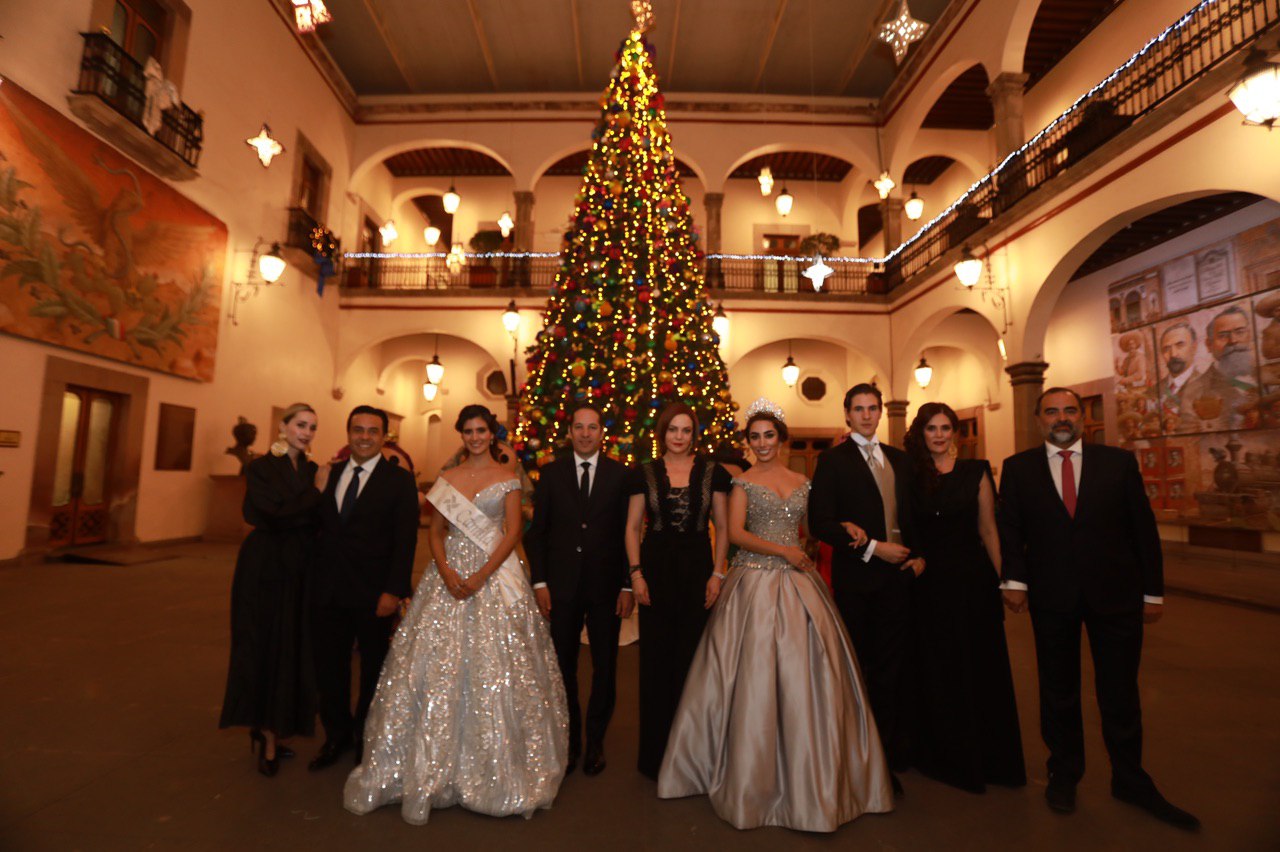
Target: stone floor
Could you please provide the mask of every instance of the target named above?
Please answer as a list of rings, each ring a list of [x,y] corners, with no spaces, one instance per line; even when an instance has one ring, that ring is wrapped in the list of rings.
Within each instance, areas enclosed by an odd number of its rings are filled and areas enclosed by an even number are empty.
[[[739,832],[718,820],[704,798],[659,802],[652,784],[635,773],[636,650],[621,653],[619,709],[607,742],[610,767],[599,777],[569,776],[553,809],[530,820],[487,818],[456,809],[435,813],[428,827],[407,826],[393,807],[362,818],[347,814],[339,802],[345,767],[309,774],[304,765],[317,743],[298,740],[299,757],[271,780],[256,775],[244,732],[216,730],[228,645],[227,601],[234,547],[205,544],[178,547],[175,559],[127,566],[48,564],[0,570],[0,716],[0,850],[219,849],[544,849],[587,848],[680,850],[850,848],[898,850],[966,849],[1280,850],[1280,615],[1172,595],[1165,621],[1148,632],[1143,679],[1149,769],[1170,798],[1200,815],[1205,826],[1197,836],[1178,832],[1107,796],[1108,771],[1091,694],[1085,700],[1090,767],[1073,817],[1053,815],[1043,804],[1043,750],[1036,734],[1033,654],[1026,617],[1008,623],[1031,781],[1027,789],[968,795],[908,772],[903,778],[907,793],[895,814],[863,817],[829,837],[773,829]]]

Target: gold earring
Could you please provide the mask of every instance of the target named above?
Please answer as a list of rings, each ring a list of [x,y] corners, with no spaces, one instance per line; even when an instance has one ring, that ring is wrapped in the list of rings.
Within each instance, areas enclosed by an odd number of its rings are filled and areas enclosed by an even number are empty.
[[[270,451],[273,456],[280,457],[284,456],[288,450],[287,435],[282,429],[278,434],[277,441],[271,444]]]
[[[948,451],[948,456],[953,459],[958,456],[958,448],[954,441],[949,444]]]

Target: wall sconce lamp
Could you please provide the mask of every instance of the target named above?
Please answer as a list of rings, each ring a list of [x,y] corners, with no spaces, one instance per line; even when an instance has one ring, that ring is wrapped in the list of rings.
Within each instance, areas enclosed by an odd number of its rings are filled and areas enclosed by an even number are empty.
[[[269,249],[263,251],[264,242],[260,237],[255,243],[250,260],[247,274],[243,281],[233,281],[233,290],[228,313],[228,317],[234,325],[238,325],[238,308],[239,304],[256,295],[262,286],[269,286],[278,282],[287,268],[287,264],[281,255],[281,248],[278,242],[272,243]]]
[[[1264,126],[1271,130],[1280,117],[1280,64],[1269,60],[1263,52],[1254,50],[1246,60],[1244,74],[1228,92],[1228,97],[1244,117],[1244,124]]]

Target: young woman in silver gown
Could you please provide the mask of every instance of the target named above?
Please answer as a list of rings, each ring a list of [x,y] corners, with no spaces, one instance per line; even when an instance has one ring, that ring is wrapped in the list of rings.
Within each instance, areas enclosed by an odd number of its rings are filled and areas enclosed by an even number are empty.
[[[343,804],[353,813],[364,814],[398,801],[406,822],[425,824],[432,809],[456,805],[491,816],[532,815],[536,809],[550,807],[565,773],[568,745],[568,714],[564,688],[548,627],[513,552],[522,528],[519,481],[494,455],[495,418],[483,405],[465,406],[457,425],[468,453],[466,461],[443,474],[428,496],[436,509],[429,536],[434,564],[425,571],[391,646],[366,723],[364,761],[347,778]]]
[[[782,410],[768,400],[758,400],[747,411],[747,435],[758,464],[733,481],[729,513],[729,539],[740,548],[696,653],[678,709],[659,776],[658,793],[662,799],[707,794],[718,816],[740,829],[773,826],[828,833],[866,812],[883,813],[894,808],[890,777],[851,643],[826,587],[799,545],[799,530],[806,511],[809,480],[782,465],[777,453],[787,433]]]

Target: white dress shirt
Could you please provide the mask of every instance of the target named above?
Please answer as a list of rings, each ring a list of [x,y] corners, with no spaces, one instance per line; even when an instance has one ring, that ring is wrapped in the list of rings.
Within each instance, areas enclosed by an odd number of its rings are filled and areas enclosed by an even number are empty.
[[[374,469],[382,458],[381,452],[360,464],[356,464],[353,458],[344,468],[337,482],[335,489],[335,501],[340,511],[342,502],[356,467],[362,468],[357,488],[357,497],[362,493],[368,482]]]
[[[1064,460],[1061,454],[1064,450],[1071,453],[1075,491],[1078,500],[1083,466],[1082,439],[1078,439],[1075,443],[1063,449],[1046,441],[1045,445],[1051,477],[1061,500],[1063,492],[1062,482],[1062,472]],[[1011,590],[1027,590],[1027,584],[1005,579],[1001,584],[1001,588]],[[1144,595],[1144,603],[1163,604],[1163,596]]]
[[[853,430],[850,434],[852,439],[858,446],[869,466],[871,465],[873,459],[884,469],[887,464],[887,460],[881,448],[877,437],[868,438]],[[869,538],[862,556],[863,562],[869,562],[874,555],[877,541]],[[888,529],[885,534],[889,534]]]

